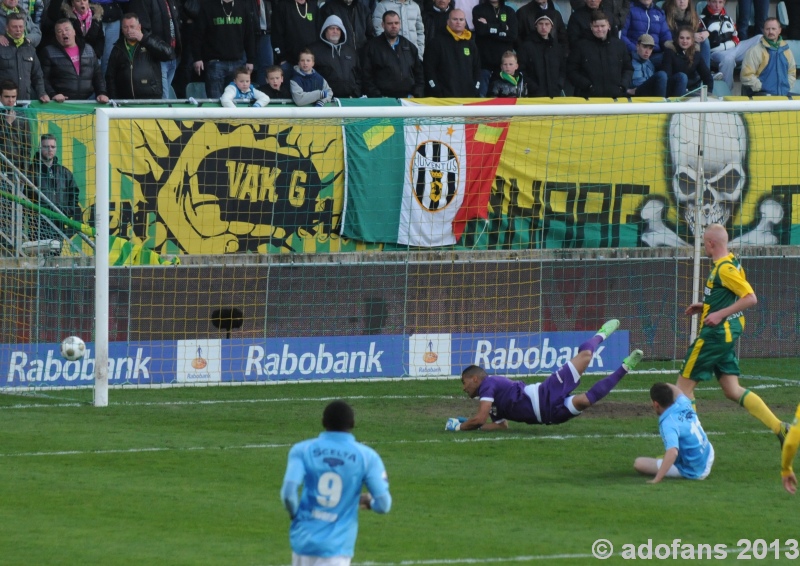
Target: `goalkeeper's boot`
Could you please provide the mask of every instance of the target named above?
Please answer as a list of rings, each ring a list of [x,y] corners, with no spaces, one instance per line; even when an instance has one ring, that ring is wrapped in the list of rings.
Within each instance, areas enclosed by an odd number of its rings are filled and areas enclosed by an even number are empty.
[[[611,334],[617,330],[620,324],[619,320],[615,319],[611,319],[604,324],[597,332],[596,334],[601,336],[604,340],[608,338]]]
[[[639,349],[635,349],[623,360],[622,364],[626,371],[630,371],[634,369],[640,363],[643,358],[643,351]]]
[[[782,450],[787,435],[790,429],[791,424],[784,422],[780,422],[780,429],[776,436],[777,436],[780,444]]]

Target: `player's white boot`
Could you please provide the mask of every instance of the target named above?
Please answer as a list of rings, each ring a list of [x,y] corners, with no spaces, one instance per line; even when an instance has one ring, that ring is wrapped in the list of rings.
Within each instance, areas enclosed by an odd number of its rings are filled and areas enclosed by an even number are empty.
[[[630,371],[634,369],[643,358],[643,350],[635,349],[623,360],[622,364],[626,371]]]
[[[604,324],[598,331],[596,334],[602,336],[603,340],[607,339],[611,334],[617,330],[620,324],[619,319],[611,319]]]

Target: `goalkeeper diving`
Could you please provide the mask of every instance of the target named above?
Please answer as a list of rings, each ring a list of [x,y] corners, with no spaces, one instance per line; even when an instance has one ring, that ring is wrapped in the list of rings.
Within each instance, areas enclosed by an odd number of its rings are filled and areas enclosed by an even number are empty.
[[[472,398],[479,398],[480,404],[475,415],[470,418],[449,418],[446,424],[446,430],[455,431],[482,430],[487,431],[508,429],[508,421],[543,425],[561,424],[579,415],[605,397],[630,370],[634,369],[643,357],[643,351],[634,349],[613,373],[597,382],[587,392],[573,395],[573,391],[579,385],[581,376],[587,369],[597,348],[619,327],[619,320],[613,319],[606,322],[594,336],[579,346],[579,353],[542,382],[527,385],[521,381],[514,381],[502,376],[490,375],[481,367],[474,365],[469,366],[462,372],[461,379],[463,390]]]

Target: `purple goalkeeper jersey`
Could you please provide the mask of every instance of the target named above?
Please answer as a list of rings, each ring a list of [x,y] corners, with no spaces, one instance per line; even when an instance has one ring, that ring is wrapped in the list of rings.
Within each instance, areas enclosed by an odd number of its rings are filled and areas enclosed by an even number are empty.
[[[480,401],[492,401],[491,418],[493,422],[504,419],[531,424],[539,424],[534,411],[531,398],[524,392],[526,385],[520,381],[513,381],[503,376],[491,375],[483,379],[476,394]]]

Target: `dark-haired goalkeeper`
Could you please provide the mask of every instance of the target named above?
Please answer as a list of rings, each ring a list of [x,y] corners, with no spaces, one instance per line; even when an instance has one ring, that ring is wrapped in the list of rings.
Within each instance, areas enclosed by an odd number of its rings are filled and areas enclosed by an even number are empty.
[[[355,425],[354,410],[344,401],[338,400],[327,405],[323,413],[322,424],[325,430],[319,437],[301,442],[293,446],[289,452],[288,463],[281,491],[281,498],[291,517],[290,542],[293,551],[292,566],[349,566],[353,555],[358,527],[358,508],[370,510],[383,514],[389,512],[392,503],[387,476],[382,460],[375,450],[356,441],[351,431]],[[364,484],[369,493],[361,493]],[[303,493],[297,497],[300,485]]]
[[[619,320],[613,319],[604,324],[592,338],[580,345],[578,354],[542,382],[528,385],[520,381],[513,381],[503,376],[489,375],[483,368],[473,365],[466,368],[462,373],[461,379],[464,391],[472,398],[478,398],[480,402],[479,409],[473,417],[462,422],[457,418],[448,419],[445,430],[481,430],[488,431],[508,428],[508,421],[547,425],[563,423],[577,416],[606,396],[628,372],[636,367],[643,355],[642,350],[633,350],[616,371],[597,382],[585,393],[571,395],[580,382],[580,377],[588,367],[598,346],[619,327]]]
[[[714,264],[704,287],[704,300],[690,305],[685,311],[687,315],[699,314],[700,326],[698,336],[690,346],[679,373],[677,387],[690,399],[695,410],[694,389],[700,381],[710,381],[715,375],[726,397],[743,407],[776,434],[782,446],[789,426],[778,419],[759,396],[739,384],[740,369],[734,345],[746,326],[744,311],[757,304],[757,298],[753,289],[746,279],[744,271],[737,258],[728,251],[728,234],[721,224],[712,224],[706,227],[703,237],[705,252]]]

